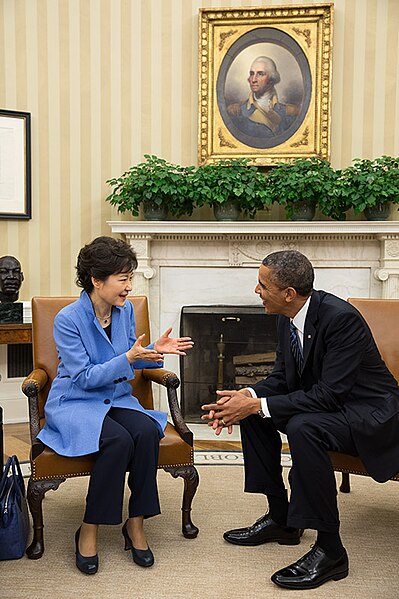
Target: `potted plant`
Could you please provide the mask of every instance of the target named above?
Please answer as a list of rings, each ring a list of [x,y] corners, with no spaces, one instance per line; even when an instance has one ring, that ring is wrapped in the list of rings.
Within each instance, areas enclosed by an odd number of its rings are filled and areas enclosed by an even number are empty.
[[[310,220],[314,217],[316,206],[320,206],[325,214],[329,216],[338,217],[338,210],[328,206],[332,196],[336,176],[328,161],[318,158],[299,158],[286,163],[279,163],[270,170],[267,179],[272,199],[285,207],[287,217],[293,220]]]
[[[165,219],[168,212],[176,217],[186,214],[191,214],[193,210],[193,203],[189,196],[190,186],[190,177],[195,167],[184,167],[170,163],[154,155],[144,155],[145,162],[133,166],[119,177],[110,179],[106,182],[114,189],[106,199],[122,213],[129,211],[134,215],[138,217],[140,206],[143,206],[144,218],[148,220],[160,220]]]
[[[256,212],[272,202],[269,196],[265,178],[255,166],[249,166],[250,160],[246,158],[234,159],[222,160],[214,164],[201,165],[192,173],[191,178],[192,187],[191,194],[198,206],[209,205],[213,207],[216,220],[237,220],[241,212],[253,219]]]
[[[344,197],[357,214],[363,212],[368,220],[384,220],[388,218],[390,209],[390,203],[399,203],[399,158],[384,155],[373,160],[355,158],[352,165],[340,171],[337,181],[337,192],[339,196]]]

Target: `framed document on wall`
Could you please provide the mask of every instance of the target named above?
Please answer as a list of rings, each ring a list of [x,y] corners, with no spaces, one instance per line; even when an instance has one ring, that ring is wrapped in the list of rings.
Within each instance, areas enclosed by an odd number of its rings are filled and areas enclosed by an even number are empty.
[[[198,156],[200,164],[228,158],[249,157],[254,164],[267,165],[300,157],[317,157],[329,159],[330,149],[330,108],[333,5],[329,3],[298,6],[227,9],[201,9],[199,29],[199,125]]]
[[[31,219],[31,162],[30,113],[5,110],[0,110],[0,219]]]

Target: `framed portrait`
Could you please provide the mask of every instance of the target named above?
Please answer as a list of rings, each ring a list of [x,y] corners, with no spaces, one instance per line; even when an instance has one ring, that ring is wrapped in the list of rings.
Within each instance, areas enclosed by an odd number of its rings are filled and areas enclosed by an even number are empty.
[[[5,110],[0,110],[0,219],[31,219],[31,138],[30,113]]]
[[[310,5],[228,9],[200,9],[199,30],[199,119],[198,158],[200,165],[226,159],[248,157],[254,165],[270,165],[301,157],[317,157],[330,159],[330,106],[333,17],[333,3]]]

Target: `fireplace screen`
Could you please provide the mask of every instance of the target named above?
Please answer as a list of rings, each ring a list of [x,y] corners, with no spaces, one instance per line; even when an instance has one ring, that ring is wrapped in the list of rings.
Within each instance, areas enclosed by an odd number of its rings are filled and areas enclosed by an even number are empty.
[[[181,406],[186,422],[199,423],[202,412],[201,405],[212,402],[216,399],[215,393],[217,389],[233,389],[246,387],[266,377],[272,371],[275,361],[276,339],[276,316],[265,315],[263,306],[186,306],[181,309],[180,336],[191,336],[195,343],[193,348],[180,363],[181,389]]]

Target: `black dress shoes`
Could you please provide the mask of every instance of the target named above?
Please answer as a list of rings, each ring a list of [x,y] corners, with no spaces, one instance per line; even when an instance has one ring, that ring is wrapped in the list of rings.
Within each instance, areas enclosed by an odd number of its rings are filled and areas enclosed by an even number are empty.
[[[127,530],[127,520],[122,528],[122,533],[125,540],[125,550],[131,550],[132,554],[133,561],[138,565],[142,567],[151,567],[154,563],[154,555],[149,547],[145,550],[139,550],[134,547]]]
[[[235,529],[225,532],[223,536],[225,540],[233,544],[245,546],[255,546],[270,542],[277,542],[283,545],[295,545],[300,543],[300,538],[304,530],[285,527],[280,526],[272,520],[269,514],[265,514],[252,525],[248,527],[244,528]]]
[[[339,580],[344,578],[348,575],[349,567],[348,557],[345,550],[341,557],[337,559],[332,559],[327,556],[321,547],[315,545],[311,550],[296,562],[278,571],[272,575],[271,580],[278,586],[289,589],[295,589],[299,590],[316,588],[330,580]]]
[[[80,527],[75,534],[75,544],[76,564],[77,568],[83,573],[91,575],[97,573],[98,569],[98,555],[90,556],[86,557],[81,555],[79,551],[79,547]]]

